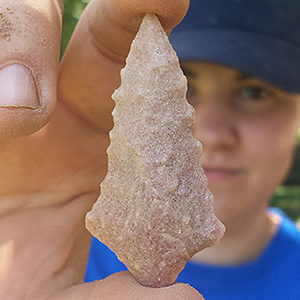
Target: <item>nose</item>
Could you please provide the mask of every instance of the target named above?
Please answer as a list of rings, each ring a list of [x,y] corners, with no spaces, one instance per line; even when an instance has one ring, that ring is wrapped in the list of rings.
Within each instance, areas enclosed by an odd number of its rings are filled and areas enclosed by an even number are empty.
[[[238,130],[234,113],[226,101],[222,101],[221,97],[210,97],[201,102],[196,106],[195,111],[195,121],[193,127],[193,133],[194,137],[202,142],[205,150],[210,151],[225,150],[229,150],[237,144],[238,140]]]

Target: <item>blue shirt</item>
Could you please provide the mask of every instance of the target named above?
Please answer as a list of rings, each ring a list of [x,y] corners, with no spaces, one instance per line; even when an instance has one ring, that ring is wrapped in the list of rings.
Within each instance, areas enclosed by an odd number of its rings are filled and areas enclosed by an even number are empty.
[[[253,261],[244,264],[232,266],[217,266],[201,264],[193,261],[188,262],[186,266],[179,276],[176,282],[183,282],[188,283],[197,289],[203,295],[206,300],[286,300],[300,300],[300,233],[294,223],[281,212],[279,212],[282,218],[282,221],[277,232],[261,255]],[[91,245],[90,255],[88,263],[85,281],[87,282],[105,278],[111,274],[128,269],[117,259],[116,255],[100,242],[93,237]]]

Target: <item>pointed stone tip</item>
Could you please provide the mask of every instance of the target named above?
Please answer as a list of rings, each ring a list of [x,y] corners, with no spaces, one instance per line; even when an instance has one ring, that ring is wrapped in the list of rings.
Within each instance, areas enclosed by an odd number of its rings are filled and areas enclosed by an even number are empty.
[[[145,23],[150,22],[154,25],[155,25],[163,29],[160,22],[158,18],[155,14],[150,13],[146,13],[144,17],[143,18],[141,25]]]
[[[159,20],[155,14],[149,14],[149,13],[144,16],[139,29],[134,40],[131,45],[130,51],[126,60],[126,64],[125,68],[121,72],[121,78],[123,78],[127,71],[127,69],[133,69],[137,72],[139,72],[141,64],[146,70],[147,66],[151,69],[165,65],[166,67],[172,63],[177,64],[179,68],[179,62],[176,54],[169,40],[167,35],[162,26]]]
[[[137,35],[138,37],[139,33],[140,32],[144,32],[144,31],[148,33],[148,35],[151,31],[153,36],[154,33],[161,33],[165,40],[166,40],[169,42],[167,35],[158,18],[155,14],[146,13],[141,23],[139,31]]]

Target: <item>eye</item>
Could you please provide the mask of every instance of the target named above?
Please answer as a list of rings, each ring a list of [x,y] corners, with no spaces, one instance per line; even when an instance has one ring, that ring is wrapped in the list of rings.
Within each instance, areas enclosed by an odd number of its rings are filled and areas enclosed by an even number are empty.
[[[246,87],[241,90],[241,95],[244,99],[251,100],[260,100],[265,98],[269,96],[269,92],[266,90],[260,87]]]
[[[272,92],[265,88],[260,86],[245,86],[240,88],[237,92],[236,97],[234,97],[234,106],[236,109],[245,113],[254,113],[263,112],[272,107],[274,102],[275,98]]]

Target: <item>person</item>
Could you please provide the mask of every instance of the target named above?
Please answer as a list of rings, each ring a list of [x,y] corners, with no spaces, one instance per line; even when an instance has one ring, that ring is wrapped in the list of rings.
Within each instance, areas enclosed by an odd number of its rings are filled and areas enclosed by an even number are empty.
[[[198,292],[186,284],[180,284],[160,289],[152,289],[141,286],[128,272],[119,273],[101,281],[87,284],[83,281],[90,243],[90,234],[85,230],[84,221],[85,215],[99,195],[99,184],[106,172],[106,150],[108,143],[108,132],[112,125],[111,111],[113,107],[111,95],[120,83],[119,75],[129,49],[130,43],[136,33],[143,15],[148,12],[157,13],[168,32],[183,18],[189,3],[184,0],[167,1],[163,0],[92,0],[86,9],[74,33],[68,49],[59,68],[60,32],[62,22],[61,1],[53,0],[1,0],[0,11],[0,144],[0,299],[13,300],[41,300],[166,299],[202,299]]]
[[[182,67],[189,81],[188,99],[195,109],[194,136],[203,143],[202,164],[208,179],[209,187],[215,197],[215,213],[226,226],[226,234],[221,242],[196,254],[177,278],[179,282],[187,282],[200,291],[206,300],[217,299],[228,300],[239,299],[300,299],[299,279],[300,265],[300,233],[293,222],[281,211],[268,209],[270,199],[276,188],[284,179],[290,167],[297,140],[297,134],[300,122],[300,6],[298,0],[257,0],[249,1],[191,0],[190,8],[185,18],[171,34],[170,39],[181,61]],[[107,247],[94,238],[92,242],[86,277],[86,281],[103,278],[126,268]]]

